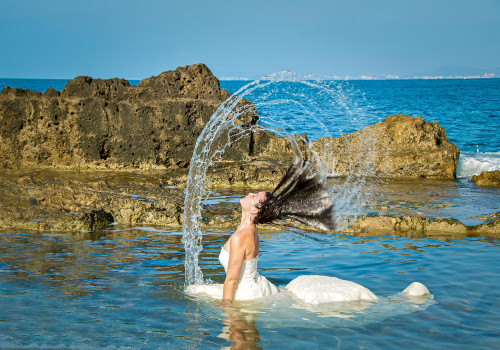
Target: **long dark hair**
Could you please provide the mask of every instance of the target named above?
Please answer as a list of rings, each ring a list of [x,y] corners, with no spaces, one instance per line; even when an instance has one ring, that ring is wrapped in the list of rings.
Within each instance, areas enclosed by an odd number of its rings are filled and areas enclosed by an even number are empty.
[[[291,165],[282,179],[272,193],[266,192],[266,199],[260,203],[259,212],[253,221],[257,224],[271,223],[275,220],[288,218],[315,228],[327,231],[335,230],[333,202],[332,197],[329,193],[325,182],[327,178],[318,165],[314,172],[311,169],[311,165],[307,160],[300,163],[295,163]]]

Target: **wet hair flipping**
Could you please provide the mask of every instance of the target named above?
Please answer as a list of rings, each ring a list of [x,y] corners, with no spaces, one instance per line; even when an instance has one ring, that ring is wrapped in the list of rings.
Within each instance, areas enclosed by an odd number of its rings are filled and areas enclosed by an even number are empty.
[[[326,231],[331,231],[335,229],[334,219],[333,202],[331,195],[328,193],[325,181],[325,177],[319,170],[313,173],[308,162],[302,162],[302,164],[292,164],[280,182],[272,193],[266,192],[266,199],[260,203],[259,212],[253,221],[257,224],[269,223],[279,219],[289,218],[298,222]],[[278,194],[275,193],[280,190]]]

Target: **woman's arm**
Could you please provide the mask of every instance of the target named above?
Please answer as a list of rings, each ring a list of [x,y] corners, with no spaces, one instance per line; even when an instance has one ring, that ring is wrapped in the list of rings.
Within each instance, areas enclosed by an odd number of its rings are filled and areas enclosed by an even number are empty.
[[[227,303],[231,302],[234,298],[236,290],[238,280],[242,264],[245,257],[245,253],[244,241],[240,235],[233,235],[230,242],[230,250],[228,267],[224,284],[223,291],[223,295],[222,302]]]

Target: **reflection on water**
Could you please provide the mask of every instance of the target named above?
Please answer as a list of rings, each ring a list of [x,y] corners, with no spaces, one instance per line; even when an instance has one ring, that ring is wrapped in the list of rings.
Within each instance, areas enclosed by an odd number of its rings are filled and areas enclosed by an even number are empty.
[[[166,231],[150,228],[131,228],[115,226],[110,230],[76,236],[69,234],[44,234],[25,232],[0,232],[0,348],[13,349],[42,346],[49,348],[97,348],[122,347],[146,349],[169,348],[282,348],[284,344],[292,344],[297,348],[348,346],[359,348],[400,348],[402,342],[422,344],[424,348],[459,347],[473,337],[478,348],[491,348],[498,343],[499,306],[500,294],[497,287],[500,271],[499,241],[490,239],[471,239],[439,241],[431,239],[411,239],[386,236],[365,239],[338,235],[333,236],[290,230],[261,233],[260,271],[283,291],[276,298],[250,303],[237,303],[230,309],[220,308],[217,302],[192,299],[183,293],[184,273],[184,256],[180,231]],[[305,274],[319,274],[333,276],[362,284],[378,295],[380,301],[373,303],[344,303],[313,306],[298,302],[282,290],[293,278]],[[200,260],[205,276],[217,283],[223,283],[224,272],[217,259],[219,249],[231,231],[209,231],[204,237],[205,244]],[[425,299],[408,299],[398,293],[415,280],[427,285],[433,296]]]
[[[394,179],[380,184],[373,194],[368,203],[368,210],[375,213],[393,215],[416,215],[427,217],[455,218],[467,225],[475,225],[485,222],[475,217],[493,213],[500,211],[500,205],[498,200],[500,189],[475,186],[471,181],[462,180],[452,181],[427,179],[415,180]]]
[[[39,276],[38,282],[54,287],[57,292],[78,296],[106,290],[114,279],[120,278],[124,282],[132,285],[138,283],[136,276],[129,276],[130,267],[139,263],[156,269],[155,279],[159,281],[181,279],[182,275],[175,263],[183,261],[183,250],[180,243],[181,237],[180,233],[163,232],[159,231],[153,234],[139,230],[114,230],[112,237],[105,232],[80,234],[76,237],[63,234],[11,233],[4,233],[1,238],[3,243],[0,252],[3,269],[8,268],[9,273],[3,276],[8,279],[13,280],[25,279],[27,284],[35,276]],[[22,247],[22,259],[19,258],[20,252],[18,247]]]
[[[233,349],[261,349],[263,348],[257,345],[260,341],[259,331],[257,329],[255,325],[257,318],[257,312],[234,307],[228,307],[222,315],[224,318],[224,324],[225,324],[219,337],[230,341],[234,343],[228,348]]]

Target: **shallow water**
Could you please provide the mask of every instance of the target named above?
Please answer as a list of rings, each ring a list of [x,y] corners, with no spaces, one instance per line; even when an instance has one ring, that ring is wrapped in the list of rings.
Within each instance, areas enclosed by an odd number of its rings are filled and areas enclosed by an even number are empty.
[[[436,180],[428,179],[418,180],[393,179],[389,180],[379,181],[378,186],[369,200],[371,204],[367,206],[367,211],[374,213],[386,215],[416,215],[425,217],[444,218],[451,218],[456,219],[469,226],[477,225],[484,222],[484,215],[500,212],[500,188],[480,187],[468,180]]]
[[[386,236],[364,239],[346,236],[324,235],[288,229],[283,232],[261,233],[260,272],[281,288],[295,277],[305,274],[323,274],[354,281],[371,289],[383,301],[372,304],[357,304],[329,305],[319,308],[310,308],[292,299],[283,292],[279,297],[255,303],[240,304],[226,311],[213,302],[193,299],[183,294],[184,276],[184,254],[181,242],[182,232],[143,228],[116,227],[99,233],[47,234],[20,232],[1,232],[0,240],[0,348],[10,349],[29,348],[152,348],[218,348],[234,345],[268,348],[364,348],[397,349],[403,347],[430,349],[447,347],[469,349],[495,348],[500,340],[499,288],[500,269],[499,240],[487,239],[440,240],[399,238]],[[222,283],[223,271],[217,260],[220,247],[231,232],[211,230],[204,237],[204,247],[200,261],[205,277]],[[432,295],[429,299],[409,302],[398,301],[398,293],[413,281],[420,281],[427,285]]]

